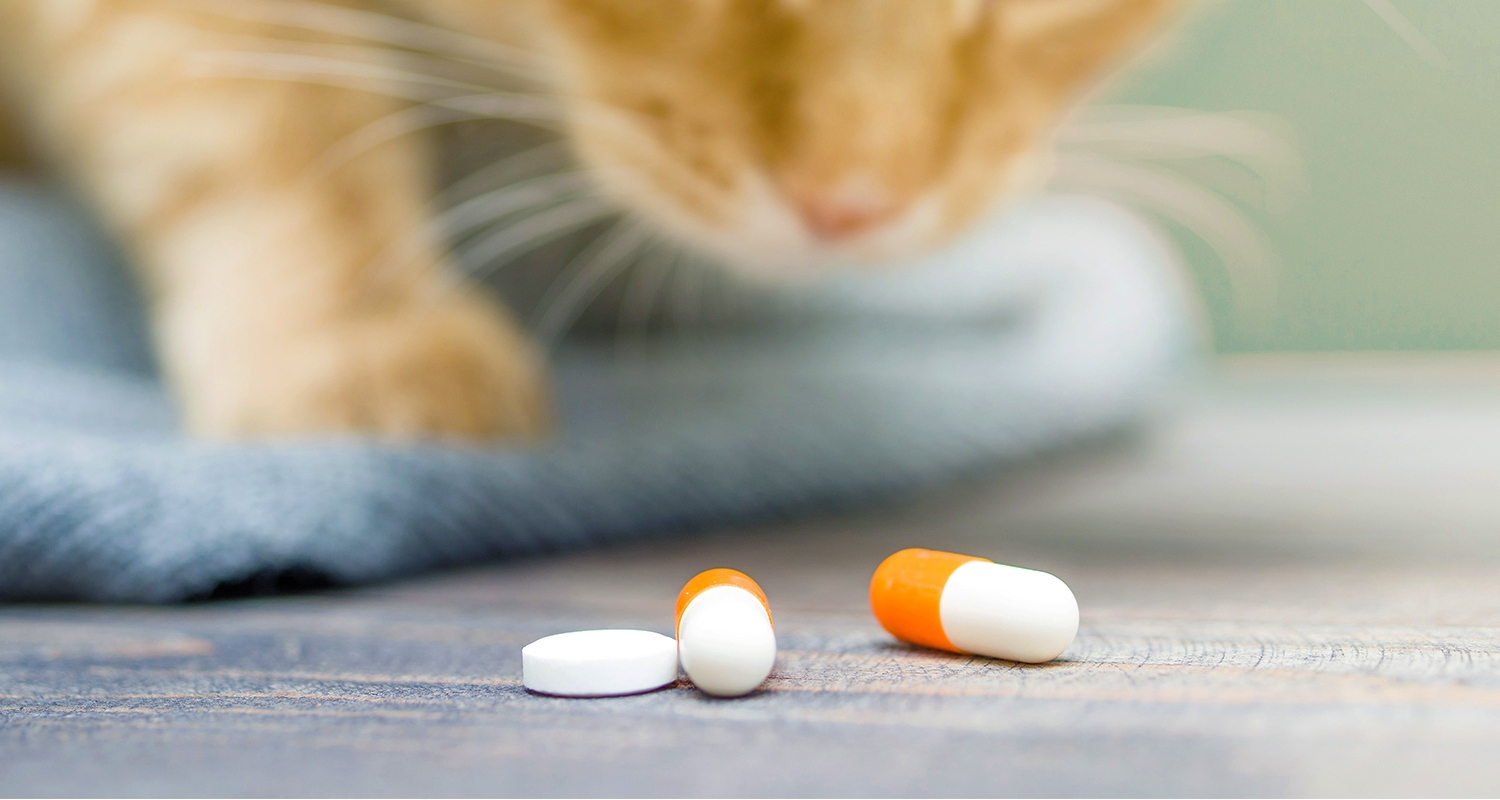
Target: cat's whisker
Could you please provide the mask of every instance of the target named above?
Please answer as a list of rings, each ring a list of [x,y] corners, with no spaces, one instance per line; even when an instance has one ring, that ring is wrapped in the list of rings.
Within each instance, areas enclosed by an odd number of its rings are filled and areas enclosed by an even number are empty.
[[[617,334],[622,340],[643,337],[648,330],[656,298],[666,278],[671,274],[675,261],[685,257],[681,248],[671,247],[664,241],[658,240],[647,252],[648,258],[637,262],[635,273],[630,277],[621,300],[616,322]]]
[[[720,306],[723,298],[717,295],[717,290],[722,288],[722,284],[719,278],[718,270],[709,265],[705,265],[704,275],[701,277],[697,294],[695,315],[700,325],[706,329],[711,328],[722,322],[722,316],[717,313],[723,310]],[[716,298],[720,303],[715,303]]]
[[[451,184],[443,193],[439,200],[439,207],[450,207],[473,198],[479,194],[486,194],[494,190],[496,184],[503,188],[524,178],[544,176],[556,172],[567,163],[570,152],[569,144],[562,139],[537,145],[517,153],[506,155]]]
[[[1289,146],[1284,137],[1272,133],[1264,123],[1258,124],[1235,114],[1184,113],[1164,114],[1150,118],[1120,119],[1084,118],[1064,126],[1056,133],[1060,143],[1100,146],[1112,146],[1140,151],[1150,158],[1185,158],[1214,155],[1238,158],[1250,164],[1276,169],[1286,169],[1299,163],[1295,149]]]
[[[1064,153],[1057,157],[1055,183],[1065,188],[1080,188],[1099,195],[1108,195],[1148,209],[1184,226],[1206,243],[1225,264],[1233,295],[1234,317],[1238,330],[1253,337],[1265,334],[1277,292],[1276,258],[1260,231],[1232,204],[1177,174],[1153,165],[1125,163],[1096,155]]]
[[[309,168],[308,173],[315,180],[329,175],[359,156],[385,143],[426,130],[471,119],[472,115],[467,112],[423,104],[400,110],[362,127],[331,145]]]
[[[700,259],[699,264],[700,277],[697,283],[696,295],[692,302],[694,306],[694,318],[697,325],[704,330],[711,329],[723,323],[725,318],[723,312],[725,283],[722,269],[714,263]]]
[[[583,191],[588,185],[577,172],[541,177],[495,190],[447,210],[385,248],[366,272],[373,287],[381,286],[394,275],[400,274],[400,268],[432,249],[435,243],[452,241],[482,227],[500,222],[506,217],[522,211],[544,209]]]
[[[354,9],[303,0],[195,0],[191,7],[198,9],[211,9],[221,16],[358,39],[454,59],[476,60],[483,64],[513,72],[521,71],[541,75],[538,59],[532,54],[478,37],[468,36],[458,32],[367,10]]]
[[[468,88],[467,85],[437,77],[420,75],[384,65],[267,53],[236,51],[201,51],[188,65],[198,77],[231,77],[291,81],[372,92],[465,114],[471,119],[493,119],[513,121],[553,130],[560,126],[562,109],[550,99],[516,93],[485,91],[474,94],[442,93],[439,89]]]
[[[643,168],[661,176],[660,180],[689,190],[698,205],[707,208],[726,202],[722,192],[689,165],[662,152],[660,141],[652,137],[639,126],[629,124],[628,119],[637,114],[597,103],[575,102],[574,109],[580,123],[598,125],[609,128],[615,148],[629,152],[631,157],[646,162]],[[607,165],[599,165],[595,171],[605,178],[611,177],[612,171]]]
[[[1447,68],[1449,63],[1447,59],[1417,27],[1388,0],[1364,0],[1365,4],[1378,16],[1409,46],[1425,61],[1431,66],[1439,68]]]
[[[584,192],[591,185],[587,175],[579,170],[552,174],[517,182],[478,196],[454,206],[437,216],[431,223],[437,234],[452,237],[461,236],[485,225],[494,223],[514,213],[528,209],[539,209],[563,197]]]
[[[534,334],[544,347],[551,347],[571,328],[578,316],[603,288],[629,264],[632,256],[638,255],[650,238],[648,226],[626,217],[595,239],[568,264],[548,288],[539,302],[533,325]]]
[[[1163,161],[1215,157],[1227,159],[1245,167],[1260,181],[1266,204],[1272,208],[1289,206],[1292,196],[1306,188],[1300,157],[1289,141],[1290,135],[1276,130],[1278,121],[1271,117],[1231,113],[1194,112],[1182,109],[1134,106],[1096,106],[1058,130],[1056,139],[1060,149],[1104,156]]]
[[[1273,211],[1290,205],[1292,197],[1306,187],[1299,156],[1273,117],[1147,106],[1096,106],[1084,111],[1060,129],[1057,183],[1109,195],[1142,206],[1183,226],[1206,242],[1224,264],[1234,295],[1234,317],[1237,328],[1252,336],[1264,331],[1276,291],[1274,251],[1256,226],[1232,203],[1181,174],[1156,165],[1162,162],[1218,157],[1244,167],[1261,183],[1257,198]],[[1217,189],[1228,194],[1247,195],[1232,184]]]
[[[461,280],[479,280],[506,263],[510,258],[533,249],[553,240],[601,221],[618,212],[617,208],[605,199],[590,194],[567,202],[547,208],[484,236],[456,253]]]
[[[317,55],[251,50],[203,50],[190,54],[186,64],[192,74],[203,77],[247,77],[324,78],[358,83],[351,87],[369,90],[382,84],[392,86],[392,94],[396,85],[423,88],[425,92],[410,87],[396,95],[407,99],[425,102],[448,98],[460,94],[485,94],[492,91],[492,87],[406,70],[390,63],[361,61]]]
[[[296,40],[266,36],[246,35],[226,40],[226,50],[260,52],[400,67],[414,74],[455,81],[467,87],[471,91],[494,91],[513,90],[520,86],[529,86],[542,91],[546,83],[540,79],[495,72],[484,67],[427,54],[378,45],[353,44]]]
[[[698,258],[689,258],[679,262],[679,268],[674,272],[673,285],[670,291],[669,309],[674,325],[684,329],[695,329],[701,322],[701,307],[696,303],[701,303],[708,266]]]
[[[559,103],[549,98],[502,92],[491,92],[482,94],[454,97],[432,103],[442,107],[465,112],[477,119],[492,119],[518,121],[543,126],[555,126],[562,120],[563,110]]]
[[[733,325],[738,321],[740,308],[741,288],[738,283],[725,269],[715,269],[713,274],[715,279],[712,283],[715,288],[717,296],[712,305],[715,313],[710,318],[714,324],[721,326]]]
[[[376,262],[381,266],[373,271],[383,281],[398,273],[398,267],[419,256],[436,241],[450,242],[484,226],[499,223],[508,216],[525,211],[541,212],[589,189],[586,175],[578,170],[558,171],[567,164],[570,150],[567,142],[559,140],[544,143],[500,158],[449,186],[437,199],[436,207],[446,209],[434,215],[428,224],[388,248]],[[450,284],[466,282],[469,277],[460,269]]]

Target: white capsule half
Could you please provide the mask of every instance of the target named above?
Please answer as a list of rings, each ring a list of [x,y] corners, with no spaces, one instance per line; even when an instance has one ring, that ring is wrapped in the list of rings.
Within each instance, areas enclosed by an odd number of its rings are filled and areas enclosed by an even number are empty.
[[[1064,582],[1048,573],[984,561],[971,561],[956,567],[943,587],[939,607],[942,628],[953,645],[962,651],[1020,662],[1037,663],[1049,661],[1061,655],[1076,637],[1079,621],[1079,611],[1075,596]]]
[[[696,590],[687,601],[678,618],[678,647],[680,663],[688,678],[701,690],[710,695],[732,697],[748,694],[760,686],[770,674],[775,664],[777,649],[772,621],[763,597],[737,583],[741,573],[735,573],[736,583],[718,582]],[[732,572],[727,570],[714,570],[717,574]],[[691,581],[685,591],[695,588]]]

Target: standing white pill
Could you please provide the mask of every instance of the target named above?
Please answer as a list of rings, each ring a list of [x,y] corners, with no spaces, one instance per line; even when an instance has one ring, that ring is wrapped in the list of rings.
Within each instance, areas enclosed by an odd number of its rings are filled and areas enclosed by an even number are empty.
[[[1009,566],[974,557],[915,548],[894,553],[877,568],[870,587],[871,607],[882,626],[898,639],[929,647],[1032,663],[1050,661],[1063,653],[1076,636],[1080,616],[1076,599],[1065,583],[1051,574]]]
[[[541,693],[569,697],[601,697],[634,694],[654,690],[676,681],[678,672],[677,645],[672,638],[651,631],[616,629],[569,632],[545,637],[522,648],[523,685],[530,690]]]
[[[695,576],[680,592],[677,605],[677,643],[682,669],[696,686],[707,694],[725,697],[741,696],[753,691],[763,683],[774,667],[777,650],[772,618],[764,592],[752,579],[737,570],[713,569]]]

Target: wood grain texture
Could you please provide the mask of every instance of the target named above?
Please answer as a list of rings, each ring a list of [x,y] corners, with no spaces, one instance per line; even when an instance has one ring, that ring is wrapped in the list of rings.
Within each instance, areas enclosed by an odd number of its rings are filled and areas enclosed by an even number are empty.
[[[563,555],[367,590],[167,608],[15,607],[0,609],[0,793],[8,794],[1069,795],[1496,794],[1500,785],[1500,559],[1500,368],[1332,370],[1263,362],[1230,368],[1209,386],[1185,393],[1155,432],[945,492],[916,505],[848,517]],[[763,584],[775,609],[782,655],[766,689],[743,700],[712,700],[686,686],[610,701],[533,696],[519,686],[519,646],[545,634],[582,627],[623,626],[670,630],[676,589],[699,569],[741,568]],[[1053,665],[1027,666],[909,648],[882,634],[865,608],[865,583],[881,557],[907,545],[955,549],[1056,572],[1077,591],[1084,618],[1078,641]]]

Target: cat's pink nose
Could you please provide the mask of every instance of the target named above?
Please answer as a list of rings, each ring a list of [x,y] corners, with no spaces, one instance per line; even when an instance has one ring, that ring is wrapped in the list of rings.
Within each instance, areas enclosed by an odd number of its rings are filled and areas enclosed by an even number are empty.
[[[797,211],[809,231],[819,239],[834,241],[850,238],[887,222],[898,214],[900,207],[886,191],[868,179],[855,178],[843,181],[830,187],[790,192]]]
[[[799,211],[808,229],[819,239],[834,240],[849,238],[873,228],[894,216],[894,208],[887,206],[874,207],[866,205],[853,205],[837,201],[817,199],[799,203]]]

